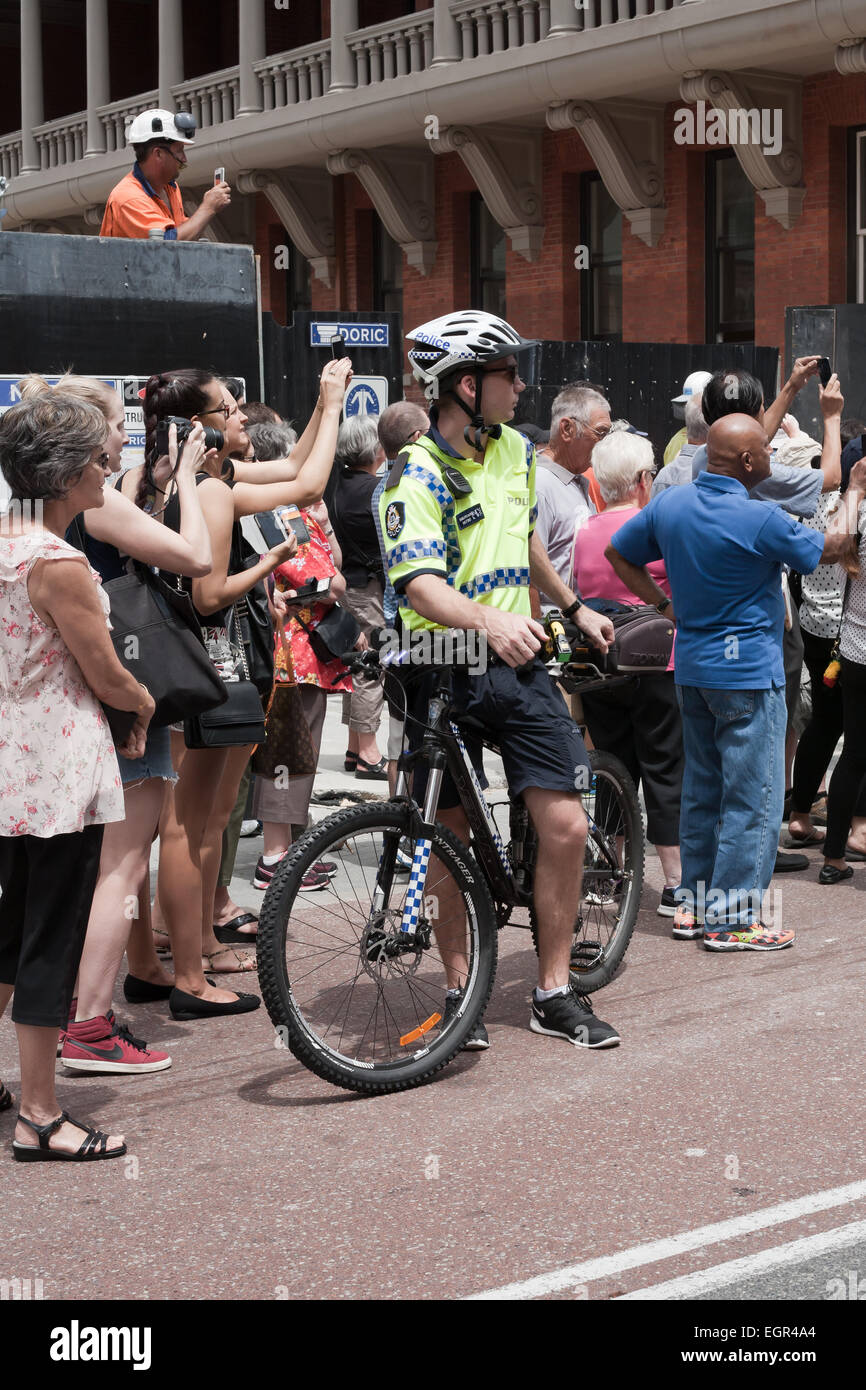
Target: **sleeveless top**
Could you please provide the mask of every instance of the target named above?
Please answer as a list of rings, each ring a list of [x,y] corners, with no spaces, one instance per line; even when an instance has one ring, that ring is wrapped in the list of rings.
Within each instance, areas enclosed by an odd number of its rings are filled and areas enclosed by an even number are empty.
[[[27,583],[33,564],[40,559],[81,559],[80,551],[47,532],[0,537],[0,833],[7,837],[30,835],[43,838],[80,831],[87,826],[124,820],[125,809],[117,756],[103,710],[59,632],[43,623],[31,605]],[[97,573],[91,571],[108,624],[108,601]]]

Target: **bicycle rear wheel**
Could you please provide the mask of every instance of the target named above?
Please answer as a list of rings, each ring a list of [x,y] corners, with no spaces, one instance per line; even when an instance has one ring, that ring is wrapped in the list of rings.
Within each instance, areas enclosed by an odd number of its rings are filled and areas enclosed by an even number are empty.
[[[408,936],[400,930],[408,894],[417,901],[414,878],[390,873],[401,836],[414,855],[409,809],[395,802],[340,810],[303,838],[279,866],[264,898],[258,934],[259,982],[271,1020],[294,1055],[317,1075],[336,1085],[365,1093],[386,1093],[418,1086],[444,1067],[462,1045],[487,1004],[493,984],[497,955],[496,917],[489,889],[468,849],[446,827],[436,825],[428,878],[415,930]],[[310,892],[301,887],[305,874],[319,861],[331,862],[335,870],[324,888]],[[446,959],[454,970],[459,957],[464,958],[462,997],[446,1005]],[[466,930],[448,942],[445,933],[462,913]],[[373,900],[381,879],[388,892],[381,902]]]
[[[588,754],[592,773],[591,787],[581,795],[590,826],[585,855],[581,903],[578,910],[571,954],[570,983],[582,994],[592,993],[611,981],[624,958],[638,914],[644,875],[645,835],[637,792],[631,775],[617,757],[595,749]],[[529,911],[533,938],[537,951],[538,941],[534,907]]]

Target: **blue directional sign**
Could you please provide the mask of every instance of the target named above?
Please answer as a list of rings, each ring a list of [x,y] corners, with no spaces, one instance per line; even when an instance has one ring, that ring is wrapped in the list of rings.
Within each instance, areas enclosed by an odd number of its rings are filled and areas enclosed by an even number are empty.
[[[386,377],[355,377],[344,399],[343,412],[346,418],[362,415],[378,416],[388,406],[388,381]]]
[[[310,346],[329,346],[334,336],[342,336],[348,348],[369,347],[386,349],[389,345],[389,325],[381,323],[339,323],[312,321],[310,325]]]

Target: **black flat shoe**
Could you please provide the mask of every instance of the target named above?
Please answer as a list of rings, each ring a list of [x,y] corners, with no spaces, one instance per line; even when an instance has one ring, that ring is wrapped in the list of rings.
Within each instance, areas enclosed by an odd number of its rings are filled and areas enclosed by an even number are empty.
[[[170,1013],[175,1020],[184,1021],[250,1012],[258,1008],[261,1002],[259,995],[239,993],[235,1000],[223,1003],[204,1000],[192,994],[178,990],[175,986],[170,993],[169,1004]]]
[[[848,866],[843,869],[836,868],[835,866],[826,864],[819,870],[818,882],[823,885],[834,885],[853,877],[854,873],[854,869]]]
[[[787,854],[777,851],[773,874],[805,870],[809,867],[810,861],[806,855],[794,854]]]
[[[169,985],[159,985],[136,977],[128,973],[124,981],[123,990],[126,1001],[134,1004],[163,1001],[169,998],[175,986]]]

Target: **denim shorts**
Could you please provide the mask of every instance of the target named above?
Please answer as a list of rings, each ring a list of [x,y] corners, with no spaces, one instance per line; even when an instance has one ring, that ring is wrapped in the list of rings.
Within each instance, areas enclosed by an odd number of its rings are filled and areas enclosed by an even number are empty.
[[[144,754],[140,759],[130,760],[118,755],[121,778],[124,787],[152,778],[160,778],[173,783],[177,780],[171,757],[169,728],[157,727],[148,730]]]

